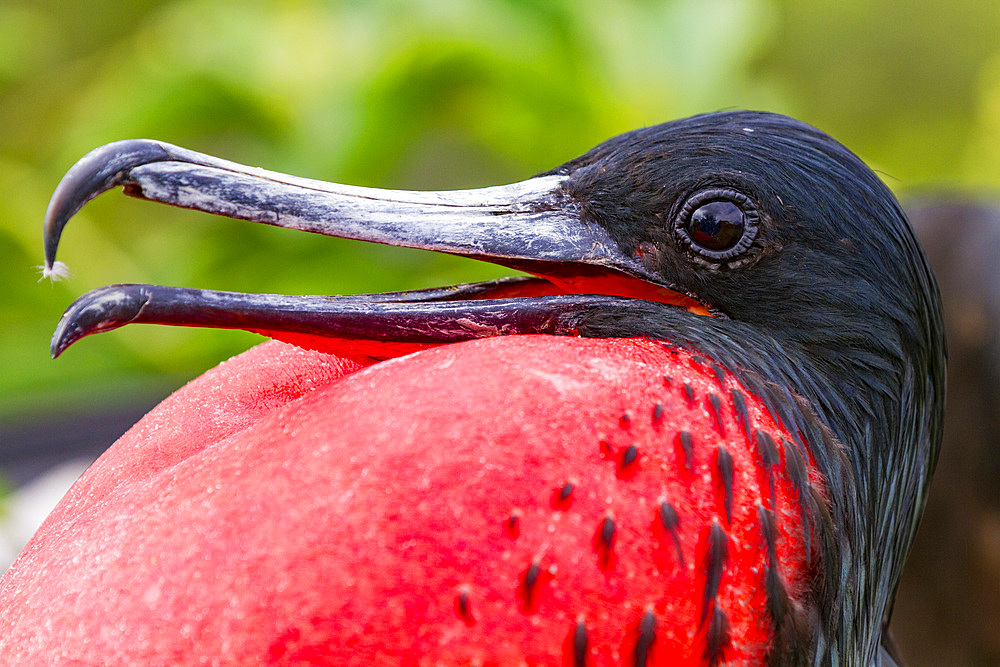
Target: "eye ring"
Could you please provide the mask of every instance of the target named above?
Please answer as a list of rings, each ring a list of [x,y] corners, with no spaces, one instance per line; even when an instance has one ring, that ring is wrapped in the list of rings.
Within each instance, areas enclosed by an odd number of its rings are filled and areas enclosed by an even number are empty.
[[[718,261],[730,259],[744,253],[751,245],[756,236],[759,227],[760,213],[749,197],[738,191],[728,188],[712,188],[700,191],[688,198],[676,217],[675,232],[679,240],[693,252],[707,259]]]

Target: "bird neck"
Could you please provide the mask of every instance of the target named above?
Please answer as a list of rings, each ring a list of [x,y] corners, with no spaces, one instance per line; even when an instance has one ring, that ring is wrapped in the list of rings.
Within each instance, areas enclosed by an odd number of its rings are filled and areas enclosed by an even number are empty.
[[[702,317],[678,310],[637,303],[590,314],[580,325],[582,335],[602,337],[645,336],[701,353],[733,374],[752,393],[758,396],[774,417],[809,450],[825,481],[832,523],[820,538],[823,557],[822,580],[817,591],[826,639],[819,642],[832,655],[876,655],[886,610],[890,607],[903,562],[910,545],[929,477],[940,416],[935,414],[935,392],[941,378],[919,377],[912,369],[938,365],[905,357],[902,350],[928,350],[890,335],[871,336],[871,322],[860,328],[831,327],[818,331],[785,327],[772,330],[734,320]]]
[[[924,503],[937,452],[941,420],[939,396],[943,382],[943,360],[934,359],[933,344],[892,325],[872,336],[869,319],[866,327],[829,329],[826,335],[796,331],[781,337],[747,342],[741,349],[770,350],[764,359],[744,352],[731,359],[746,375],[757,374],[790,389],[801,398],[792,406],[783,388],[763,387],[764,403],[770,402],[786,426],[798,418],[812,433],[801,431],[826,479],[832,515],[839,535],[831,536],[841,553],[839,583],[851,582],[852,590],[842,598],[840,618],[835,620],[848,655],[864,655],[877,649]],[[836,565],[828,561],[824,566],[836,571]],[[929,369],[924,375],[914,369]]]

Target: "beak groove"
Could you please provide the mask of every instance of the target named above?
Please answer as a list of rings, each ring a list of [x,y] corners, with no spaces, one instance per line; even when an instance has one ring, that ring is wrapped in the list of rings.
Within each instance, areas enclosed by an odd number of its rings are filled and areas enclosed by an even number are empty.
[[[352,239],[482,258],[496,262],[577,262],[626,270],[641,269],[639,263],[626,261],[623,266],[617,245],[599,225],[585,223],[561,187],[566,176],[548,175],[508,185],[460,191],[417,192],[358,187],[305,179],[245,166],[156,141],[142,139],[116,142],[94,150],[72,167],[55,190],[46,213],[44,228],[45,264],[51,269],[62,232],[71,217],[89,200],[112,187],[124,186],[127,194],[177,206],[275,226]]]

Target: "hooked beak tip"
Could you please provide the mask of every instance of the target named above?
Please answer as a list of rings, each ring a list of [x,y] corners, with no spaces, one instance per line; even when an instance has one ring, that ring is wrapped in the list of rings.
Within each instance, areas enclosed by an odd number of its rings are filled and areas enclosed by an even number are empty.
[[[141,321],[144,310],[151,299],[151,294],[144,285],[114,285],[95,290],[78,298],[64,313],[57,326],[50,344],[50,355],[55,358],[76,341],[90,334],[119,328],[132,322]]]
[[[171,159],[173,146],[145,138],[113,142],[93,150],[78,161],[69,169],[54,191],[46,210],[43,227],[45,268],[52,271],[57,264],[55,257],[62,231],[70,219],[89,201],[101,193],[123,183],[131,169],[139,165]]]

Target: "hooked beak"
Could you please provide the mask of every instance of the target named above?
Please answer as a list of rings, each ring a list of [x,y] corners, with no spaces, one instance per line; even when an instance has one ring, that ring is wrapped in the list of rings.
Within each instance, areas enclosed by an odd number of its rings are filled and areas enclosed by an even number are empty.
[[[114,285],[89,292],[73,303],[61,319],[50,346],[53,358],[83,336],[138,322],[243,329],[296,343],[353,356],[388,357],[437,344],[495,335],[526,333],[576,334],[580,317],[611,300],[640,299],[678,305],[700,314],[710,314],[698,301],[661,283],[640,256],[625,255],[603,227],[586,219],[563,187],[568,175],[545,175],[508,185],[461,191],[423,192],[388,190],[333,184],[244,166],[154,140],[126,140],[99,147],[76,163],[59,183],[47,209],[44,228],[45,270],[52,271],[61,234],[69,219],[90,199],[120,184],[132,196],[250,221],[332,236],[443,252],[489,261],[534,274],[540,278],[517,278],[446,288],[376,295],[340,296],[257,295],[144,285]]]

